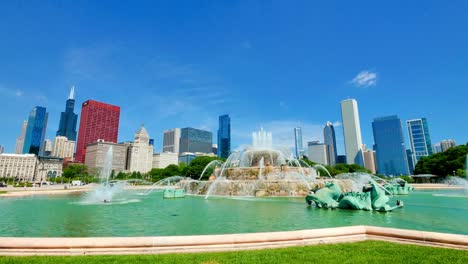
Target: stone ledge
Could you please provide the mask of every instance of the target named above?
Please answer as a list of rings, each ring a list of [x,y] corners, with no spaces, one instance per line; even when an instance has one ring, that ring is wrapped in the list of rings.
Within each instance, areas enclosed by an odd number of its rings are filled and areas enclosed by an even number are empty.
[[[0,255],[80,255],[153,254],[232,251],[243,250],[249,250],[332,243],[355,242],[369,240],[381,240],[393,242],[425,245],[468,250],[468,236],[462,235],[379,227],[369,226],[352,226],[344,227],[278,232],[214,235],[178,236],[144,237],[101,237],[79,238],[34,238],[0,237]]]

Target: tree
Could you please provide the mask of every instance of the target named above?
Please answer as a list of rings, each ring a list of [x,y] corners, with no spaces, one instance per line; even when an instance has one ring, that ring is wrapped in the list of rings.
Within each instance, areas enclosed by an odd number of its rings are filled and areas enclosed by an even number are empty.
[[[217,157],[204,156],[200,156],[193,159],[190,164],[186,167],[185,172],[185,176],[190,177],[194,179],[198,179],[207,165],[211,162],[215,160],[218,160],[223,161],[224,159]],[[207,179],[213,173],[214,167],[210,168],[209,167],[203,176],[203,179]]]
[[[89,175],[88,174],[88,168],[86,165],[82,164],[73,164],[71,165],[70,165],[63,170],[62,177],[69,179],[78,178]]]
[[[468,154],[468,146],[464,145],[455,147],[451,148],[444,152],[434,154],[430,156],[425,157],[421,157],[415,167],[414,174],[432,174],[441,176],[445,176],[458,174],[463,172],[457,170],[466,170],[465,166],[466,158]]]

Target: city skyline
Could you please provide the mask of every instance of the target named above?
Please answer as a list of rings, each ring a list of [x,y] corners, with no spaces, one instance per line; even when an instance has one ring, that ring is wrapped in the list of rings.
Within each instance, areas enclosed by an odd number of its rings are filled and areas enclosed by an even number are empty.
[[[0,45],[0,54],[3,59],[0,63],[0,94],[4,99],[6,112],[0,113],[3,130],[0,141],[6,152],[14,152],[15,139],[20,135],[22,123],[31,108],[37,105],[48,107],[49,119],[46,138],[53,139],[58,127],[64,99],[70,86],[77,85],[76,102],[78,106],[87,99],[109,102],[122,108],[119,142],[132,139],[134,131],[142,122],[155,138],[156,150],[161,151],[163,131],[175,127],[194,127],[216,132],[218,116],[228,112],[233,121],[231,150],[250,141],[250,133],[262,127],[272,132],[276,143],[294,146],[294,134],[290,132],[293,127],[302,127],[303,141],[323,140],[322,127],[328,120],[338,124],[340,119],[339,101],[354,97],[359,103],[363,144],[373,145],[371,123],[374,117],[397,113],[403,121],[424,116],[430,120],[432,142],[439,142],[450,137],[460,144],[466,144],[468,127],[459,108],[466,96],[467,77],[463,70],[466,54],[464,50],[468,40],[461,25],[468,20],[460,11],[466,9],[459,6],[440,7],[410,3],[404,10],[388,2],[383,9],[374,3],[359,3],[358,14],[345,14],[330,3],[304,3],[296,5],[245,3],[233,3],[210,3],[200,10],[194,3],[187,3],[188,9],[197,8],[197,15],[192,16],[172,4],[144,3],[141,9],[128,9],[117,3],[109,13],[106,4],[70,3],[45,3],[40,12],[29,6],[1,2],[0,7],[6,14],[1,18],[0,31],[11,37]],[[344,154],[342,128],[338,125],[336,129],[338,154]],[[418,101],[422,91],[429,96],[444,91],[444,101],[434,95]],[[111,30],[116,22],[127,26],[117,34]],[[45,36],[33,33],[49,28],[52,34]],[[440,48],[440,40],[451,43],[450,47]],[[95,12],[106,14],[89,21]],[[385,23],[400,18],[407,23]],[[35,21],[45,18],[39,27]],[[343,9],[351,3],[343,3]],[[224,5],[230,5],[229,12]]]

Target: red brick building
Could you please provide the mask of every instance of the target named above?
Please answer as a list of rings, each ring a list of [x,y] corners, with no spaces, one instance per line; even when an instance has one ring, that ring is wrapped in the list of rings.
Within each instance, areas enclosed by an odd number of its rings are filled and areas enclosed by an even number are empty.
[[[81,112],[78,138],[75,158],[76,162],[84,163],[85,159],[86,147],[89,143],[93,143],[100,139],[109,142],[117,143],[120,113],[120,107],[96,101],[92,100],[88,100],[83,103]]]

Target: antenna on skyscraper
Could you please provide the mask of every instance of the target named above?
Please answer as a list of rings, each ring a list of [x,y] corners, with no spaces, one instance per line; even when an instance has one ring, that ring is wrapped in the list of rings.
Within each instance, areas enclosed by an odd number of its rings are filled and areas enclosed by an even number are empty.
[[[69,98],[68,99],[74,100],[74,95],[75,97],[74,90],[75,86],[73,85],[71,88]]]

